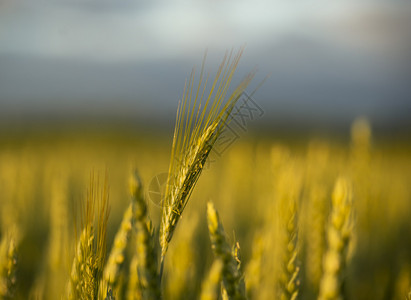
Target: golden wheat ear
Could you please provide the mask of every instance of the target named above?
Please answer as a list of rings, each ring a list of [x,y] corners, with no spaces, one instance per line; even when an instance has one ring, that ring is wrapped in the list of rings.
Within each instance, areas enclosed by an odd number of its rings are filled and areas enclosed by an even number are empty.
[[[189,199],[195,185],[203,169],[205,163],[216,141],[229,121],[229,116],[241,94],[253,78],[254,72],[248,75],[225,101],[231,81],[244,49],[240,50],[232,59],[232,53],[226,54],[218,70],[206,100],[204,99],[208,76],[204,76],[204,68],[205,58],[203,62],[199,82],[195,89],[194,84],[194,70],[184,89],[183,97],[178,108],[169,168],[165,197],[163,203],[162,218],[160,232],[161,258],[163,260],[179,219]]]
[[[17,256],[17,247],[16,243],[17,239],[15,236],[15,233],[12,235],[7,234],[2,237],[0,244],[0,299],[14,299],[16,287],[16,278]]]
[[[246,299],[245,290],[245,283],[240,269],[239,248],[240,248],[237,242],[231,250],[231,248],[227,241],[224,229],[218,213],[215,208],[213,202],[208,202],[207,209],[207,219],[210,239],[211,241],[212,249],[217,259],[221,259],[223,265],[221,273],[223,286],[223,298],[224,300],[226,295],[228,299]]]
[[[109,198],[107,175],[105,178],[103,187],[100,187],[99,177],[95,178],[94,173],[90,174],[90,185],[86,201],[81,202],[81,216],[80,221],[81,231],[79,240],[76,239],[75,255],[73,260],[70,278],[67,289],[67,299],[97,299],[99,284],[102,278],[106,252],[106,237],[109,208],[108,202]]]
[[[353,214],[352,187],[350,181],[343,177],[339,177],[336,182],[332,196],[332,202],[331,213],[327,228],[328,248],[323,259],[323,273],[320,285],[319,300],[328,299],[344,299],[344,276],[346,271],[347,257],[347,252],[350,241],[352,237],[353,229]]]
[[[216,259],[213,263],[206,279],[203,281],[202,286],[200,297],[201,300],[212,300],[219,299],[219,296],[221,289],[220,285],[222,277],[222,273],[224,265],[222,260],[220,259]]]
[[[133,203],[131,203],[126,210],[123,216],[120,227],[117,232],[115,236],[113,246],[104,269],[102,279],[99,286],[99,290],[100,298],[105,298],[105,296],[110,289],[114,290],[114,294],[118,294],[120,289],[119,285],[119,281],[125,261],[126,250],[131,238],[131,234],[134,221],[133,216]]]
[[[130,178],[130,191],[133,203],[134,227],[136,231],[136,251],[137,269],[132,270],[133,273],[138,273],[133,275],[133,280],[137,280],[140,288],[135,290],[134,297],[141,295],[142,299],[161,299],[160,281],[158,283],[157,260],[155,249],[152,242],[153,240],[153,236],[150,232],[149,225],[151,221],[148,216],[148,208],[144,196],[142,182],[136,170]]]

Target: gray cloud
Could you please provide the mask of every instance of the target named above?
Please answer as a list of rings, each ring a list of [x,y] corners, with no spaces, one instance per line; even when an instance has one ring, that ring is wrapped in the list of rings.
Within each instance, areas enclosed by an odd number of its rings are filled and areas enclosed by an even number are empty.
[[[209,49],[207,64],[209,70],[214,70],[226,49],[248,43],[240,67],[237,81],[257,65],[260,79],[271,72],[271,77],[256,96],[268,112],[264,118],[290,118],[320,120],[327,122],[347,121],[360,114],[369,115],[378,122],[386,124],[408,119],[406,112],[410,110],[411,89],[408,83],[411,78],[409,55],[411,48],[411,4],[391,1],[330,3],[326,1],[310,1],[300,4],[281,1],[233,2],[158,2],[144,5],[135,1],[35,1],[22,0],[3,4],[7,8],[0,10],[0,108],[2,115],[46,113],[73,113],[98,111],[130,117],[155,111],[157,116],[173,118],[177,100],[181,95],[184,82],[193,65],[199,65],[205,49]]]

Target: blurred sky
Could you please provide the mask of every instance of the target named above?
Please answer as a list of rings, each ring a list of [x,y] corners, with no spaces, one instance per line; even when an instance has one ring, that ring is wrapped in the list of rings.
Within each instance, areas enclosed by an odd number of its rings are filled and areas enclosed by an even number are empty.
[[[237,84],[251,69],[258,68],[257,76],[247,91],[251,91],[267,74],[272,75],[254,96],[265,112],[261,120],[255,121],[265,125],[337,126],[350,123],[356,116],[365,115],[377,126],[394,130],[411,127],[411,1],[376,1],[180,1],[89,0],[0,0],[0,118],[18,123],[28,119],[45,118],[53,119],[66,118],[73,120],[86,116],[142,120],[154,122],[173,122],[178,101],[182,93],[185,79],[193,66],[200,67],[204,52],[208,49],[206,69],[213,73],[227,50],[247,45],[235,78]]]

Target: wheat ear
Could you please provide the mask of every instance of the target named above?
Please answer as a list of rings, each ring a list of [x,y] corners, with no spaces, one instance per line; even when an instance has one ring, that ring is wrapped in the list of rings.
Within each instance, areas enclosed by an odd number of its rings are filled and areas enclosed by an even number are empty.
[[[290,199],[289,205],[285,213],[285,238],[285,248],[283,253],[282,266],[282,273],[280,277],[280,286],[281,294],[280,299],[285,300],[294,300],[297,298],[299,290],[299,268],[297,264],[297,257],[298,253],[297,246],[298,237],[297,216],[297,203],[295,199]]]
[[[206,101],[202,105],[208,78],[206,78],[203,87],[204,73],[204,60],[202,67],[198,86],[194,89],[194,71],[185,87],[182,100],[178,108],[169,168],[169,173],[163,205],[160,233],[161,257],[162,265],[168,246],[178,222],[196,183],[202,171],[207,158],[214,144],[224,128],[229,121],[228,117],[240,95],[252,79],[254,74],[249,74],[230,96],[226,102],[224,101],[231,81],[241,56],[243,50],[241,49],[231,62],[231,54],[225,57],[219,68]]]
[[[202,300],[218,300],[220,295],[221,287],[220,285],[222,277],[222,273],[224,265],[221,259],[216,259],[213,263],[206,279],[202,284],[202,288],[200,298]]]
[[[307,208],[307,218],[310,222],[309,229],[305,231],[306,235],[306,263],[305,265],[308,283],[317,295],[323,271],[322,259],[326,248],[326,224],[327,222],[326,191],[325,187],[314,183],[309,190],[309,204]]]
[[[129,300],[140,300],[142,299],[140,287],[140,284],[138,276],[138,272],[136,271],[138,268],[138,260],[137,255],[138,254],[134,255],[130,263],[129,270],[129,277],[127,291],[126,299]]]
[[[242,275],[239,268],[239,262],[237,254],[237,251],[232,251],[228,243],[227,244],[225,233],[221,222],[212,202],[209,202],[207,208],[207,216],[209,233],[213,251],[216,257],[222,260],[223,264],[222,277],[223,281],[223,285],[227,293],[228,299],[246,299],[245,294],[244,283],[242,279]],[[238,246],[233,248],[238,251]]]
[[[258,233],[253,239],[252,250],[252,254],[251,259],[248,264],[245,271],[246,279],[247,283],[247,287],[246,291],[247,297],[252,299],[256,298],[257,291],[262,284],[261,284],[263,272],[262,271],[263,267],[264,246],[265,248],[264,241],[262,233]]]
[[[135,227],[137,233],[136,237],[137,251],[137,270],[133,270],[138,273],[138,277],[140,284],[141,291],[143,299],[160,299],[161,295],[157,271],[157,260],[155,250],[153,244],[153,238],[149,231],[148,226],[149,220],[147,214],[147,206],[143,196],[143,192],[142,183],[136,171],[131,177],[130,184],[130,190],[133,200]]]
[[[94,178],[94,174],[90,175],[90,187],[88,193],[87,200],[83,203],[81,211],[81,232],[79,241],[77,242],[68,289],[68,299],[86,299],[95,300],[98,296],[98,288],[102,275],[106,251],[106,231],[109,212],[108,205],[108,192],[107,177],[105,180],[103,189],[99,191],[99,181]],[[95,206],[97,204],[98,215],[97,232],[95,229]]]
[[[117,285],[119,277],[120,272],[125,260],[125,252],[130,239],[133,222],[133,207],[132,202],[128,207],[125,212],[119,229],[115,237],[113,246],[104,269],[103,277],[99,287],[100,292],[100,296],[106,295],[108,288],[113,289],[114,294],[118,294],[118,289]]]
[[[337,179],[332,196],[332,210],[327,229],[328,247],[324,257],[323,266],[324,273],[321,280],[319,298],[320,300],[333,299],[343,299],[343,277],[345,268],[347,248],[352,234],[352,201],[351,186],[345,178],[341,177]]]
[[[0,299],[13,299],[15,289],[16,281],[17,252],[16,249],[15,239],[7,234],[2,238],[0,246]]]

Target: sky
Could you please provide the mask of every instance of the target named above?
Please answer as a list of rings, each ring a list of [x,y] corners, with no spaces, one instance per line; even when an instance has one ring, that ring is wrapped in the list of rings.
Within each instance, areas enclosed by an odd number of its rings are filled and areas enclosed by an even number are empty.
[[[247,90],[251,92],[266,76],[271,75],[253,97],[265,113],[257,123],[273,126],[340,126],[348,124],[360,116],[368,117],[372,123],[382,128],[400,129],[411,128],[411,29],[411,3],[407,1],[328,1],[324,0],[292,1],[148,1],[114,0],[1,0],[0,5],[0,118],[18,123],[28,119],[51,119],[67,118],[74,121],[78,118],[90,116],[123,119],[139,119],[149,122],[172,122],[185,82],[193,67],[200,68],[204,54],[207,49],[206,70],[213,74],[227,51],[246,46],[233,83],[239,83],[247,73],[257,68],[257,76]]]

